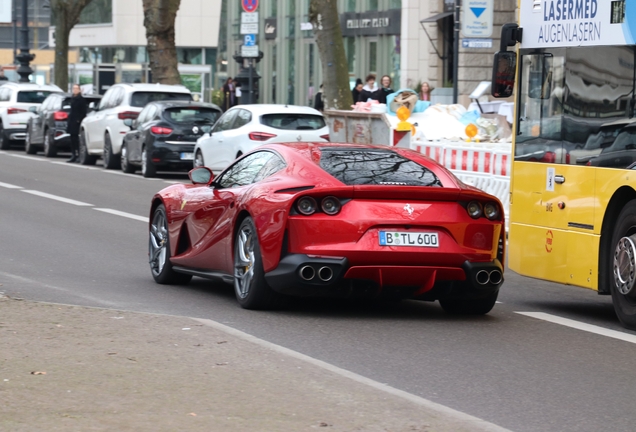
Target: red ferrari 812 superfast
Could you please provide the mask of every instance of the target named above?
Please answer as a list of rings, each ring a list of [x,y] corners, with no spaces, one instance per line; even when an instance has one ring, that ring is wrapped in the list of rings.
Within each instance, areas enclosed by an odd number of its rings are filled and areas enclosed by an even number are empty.
[[[497,198],[463,183],[441,165],[419,153],[406,149],[366,145],[322,143],[265,144],[236,160],[216,178],[207,167],[194,168],[189,174],[193,184],[176,184],[163,189],[153,197],[150,212],[149,239],[149,261],[153,277],[159,284],[184,284],[194,276],[233,283],[238,304],[247,309],[263,309],[275,306],[284,296],[387,297],[439,301],[444,310],[454,313],[485,314],[492,309],[503,281],[503,259],[505,252],[504,209]]]

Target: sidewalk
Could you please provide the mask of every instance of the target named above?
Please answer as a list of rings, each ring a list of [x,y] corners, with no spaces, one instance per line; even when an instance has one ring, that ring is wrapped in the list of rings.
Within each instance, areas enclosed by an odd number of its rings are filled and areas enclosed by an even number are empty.
[[[448,431],[504,430],[465,415],[446,410],[418,398],[395,394],[321,366],[285,349],[256,342],[236,331],[225,331],[224,326],[205,320],[30,302],[0,296],[0,431],[302,431],[306,430],[349,431]]]

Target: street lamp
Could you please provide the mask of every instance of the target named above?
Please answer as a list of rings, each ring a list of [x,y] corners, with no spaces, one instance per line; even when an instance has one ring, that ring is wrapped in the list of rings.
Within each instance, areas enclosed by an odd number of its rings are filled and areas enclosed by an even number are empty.
[[[35,55],[29,52],[29,41],[28,18],[28,7],[27,0],[22,0],[22,22],[20,31],[21,33],[21,39],[20,54],[15,57],[20,64],[17,72],[20,76],[19,82],[30,82],[29,77],[33,72],[33,71],[29,64],[35,57]]]
[[[460,18],[461,0],[455,0],[455,9],[454,32],[454,41],[453,64],[453,103],[456,104],[458,103],[458,73],[459,51],[460,22]]]

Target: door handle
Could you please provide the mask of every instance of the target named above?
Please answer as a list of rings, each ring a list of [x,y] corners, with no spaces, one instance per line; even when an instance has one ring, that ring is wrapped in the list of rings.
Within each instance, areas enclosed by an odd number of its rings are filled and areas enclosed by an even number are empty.
[[[554,179],[555,183],[561,184],[565,183],[565,177],[562,175],[555,175]]]

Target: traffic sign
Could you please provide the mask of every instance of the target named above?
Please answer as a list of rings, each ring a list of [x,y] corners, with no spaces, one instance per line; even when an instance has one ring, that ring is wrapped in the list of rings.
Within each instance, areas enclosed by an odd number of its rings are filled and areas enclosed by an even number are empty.
[[[258,23],[242,23],[240,26],[240,33],[241,35],[252,34],[257,34],[258,32]]]
[[[244,37],[244,46],[251,47],[256,45],[256,35],[254,34],[246,34]]]
[[[241,12],[241,23],[258,23],[258,12]]]
[[[250,46],[241,45],[241,56],[244,57],[257,57],[259,56],[259,52],[258,45]]]
[[[488,38],[492,36],[493,28],[494,0],[464,0],[463,5],[462,30],[463,37],[471,38]]]
[[[247,12],[254,12],[258,8],[259,0],[241,0],[242,6],[246,13]]]

